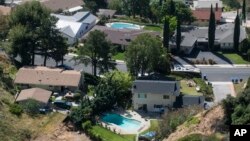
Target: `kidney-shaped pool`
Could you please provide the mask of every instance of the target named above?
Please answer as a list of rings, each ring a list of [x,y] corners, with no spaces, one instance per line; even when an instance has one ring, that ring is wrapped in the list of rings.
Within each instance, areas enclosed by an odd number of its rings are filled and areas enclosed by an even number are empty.
[[[141,126],[141,122],[136,120],[127,118],[118,114],[115,114],[111,113],[113,114],[109,113],[111,114],[106,114],[101,118],[103,122],[112,123],[118,126],[127,131],[136,131],[134,132],[138,131],[138,130]]]

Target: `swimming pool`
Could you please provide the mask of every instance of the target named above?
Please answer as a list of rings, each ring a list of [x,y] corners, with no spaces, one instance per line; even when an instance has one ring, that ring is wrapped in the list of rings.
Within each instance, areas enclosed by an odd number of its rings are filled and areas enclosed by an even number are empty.
[[[135,24],[128,23],[118,22],[114,22],[112,23],[107,23],[106,26],[116,29],[140,29],[143,27]]]
[[[127,118],[117,114],[106,114],[102,117],[102,121],[109,123],[112,123],[118,126],[127,131],[134,131],[136,132],[141,126],[141,122],[136,120]]]

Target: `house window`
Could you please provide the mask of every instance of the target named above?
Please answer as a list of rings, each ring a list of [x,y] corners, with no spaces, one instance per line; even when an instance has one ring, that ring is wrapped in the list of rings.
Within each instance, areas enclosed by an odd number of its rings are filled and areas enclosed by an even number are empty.
[[[138,98],[147,98],[147,94],[139,93],[138,96]]]
[[[169,99],[169,95],[163,95],[163,99]]]

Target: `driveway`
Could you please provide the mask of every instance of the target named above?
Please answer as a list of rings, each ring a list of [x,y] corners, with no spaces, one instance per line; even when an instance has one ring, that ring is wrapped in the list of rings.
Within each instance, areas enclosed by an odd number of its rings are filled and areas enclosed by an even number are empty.
[[[213,87],[214,97],[215,97],[214,102],[217,103],[221,101],[227,97],[227,95],[236,96],[233,84],[232,82],[211,82]]]

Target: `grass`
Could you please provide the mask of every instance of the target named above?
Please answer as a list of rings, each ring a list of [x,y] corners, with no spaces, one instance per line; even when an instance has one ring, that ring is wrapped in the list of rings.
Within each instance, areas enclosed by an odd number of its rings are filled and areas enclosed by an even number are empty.
[[[218,53],[229,59],[232,63],[237,64],[250,64],[250,62],[243,59],[242,56],[238,55],[240,54],[234,53],[224,53],[220,52]]]
[[[244,87],[243,89],[245,83],[247,82],[245,81],[243,81],[237,84],[234,84],[234,88],[237,95],[244,91]]]
[[[125,60],[125,53],[124,52],[120,52],[118,53],[112,57],[113,59],[118,60]]]
[[[93,126],[91,130],[100,136],[103,140],[104,141],[135,141],[135,135],[119,135],[112,132],[102,127],[95,125],[97,126]]]
[[[186,127],[190,127],[191,125],[195,125],[200,123],[200,121],[199,117],[192,117],[186,121],[185,124]]]
[[[159,126],[159,121],[157,120],[150,120],[150,127],[146,130],[140,133],[141,134],[142,134],[152,131],[157,131]]]
[[[181,80],[180,82],[181,86],[180,84],[181,87],[181,90],[182,94],[193,95],[202,95],[196,91],[196,87],[190,87],[186,84],[187,82],[187,80]]]
[[[157,25],[147,25],[142,29],[147,30],[149,30],[161,32],[162,31],[162,27],[161,27]]]

